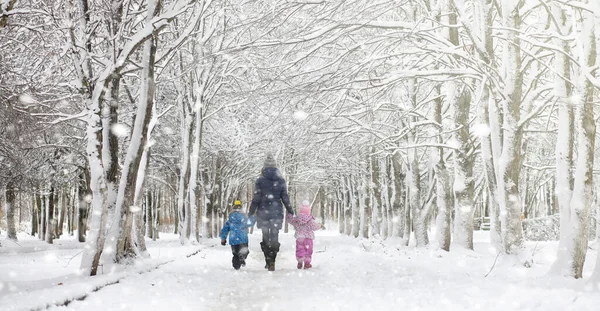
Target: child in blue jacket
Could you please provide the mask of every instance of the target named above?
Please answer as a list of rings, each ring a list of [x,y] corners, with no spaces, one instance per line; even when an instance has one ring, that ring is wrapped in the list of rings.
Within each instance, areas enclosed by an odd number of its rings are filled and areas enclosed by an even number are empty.
[[[232,262],[234,269],[239,270],[241,266],[245,266],[245,260],[249,254],[248,243],[248,228],[253,226],[255,222],[254,216],[249,218],[241,211],[241,201],[237,200],[234,203],[233,210],[221,231],[221,245],[225,246],[228,234],[229,234],[229,243],[231,246],[233,255]]]

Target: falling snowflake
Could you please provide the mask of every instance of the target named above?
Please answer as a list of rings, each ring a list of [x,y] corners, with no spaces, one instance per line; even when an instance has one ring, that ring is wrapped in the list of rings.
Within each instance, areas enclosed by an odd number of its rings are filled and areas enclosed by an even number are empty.
[[[116,136],[119,137],[125,137],[127,136],[129,131],[127,127],[124,125],[120,123],[116,123],[118,124],[114,124],[111,128],[111,133]]]
[[[490,128],[487,124],[481,123],[477,124],[476,124],[473,129],[474,135],[480,137],[485,137],[489,136],[491,132]]]
[[[163,129],[163,133],[166,135],[171,135],[175,132],[174,131],[171,127],[166,127]]]
[[[293,115],[294,119],[301,121],[305,120],[308,116],[308,114],[306,112],[302,111],[295,111]]]
[[[21,94],[19,97],[19,101],[25,104],[33,104],[37,103],[37,100],[32,97],[31,95],[27,94]]]

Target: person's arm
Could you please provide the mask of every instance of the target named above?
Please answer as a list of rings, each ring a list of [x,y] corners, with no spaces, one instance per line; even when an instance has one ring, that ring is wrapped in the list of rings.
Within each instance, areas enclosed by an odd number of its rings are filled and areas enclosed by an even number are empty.
[[[281,195],[281,199],[288,213],[294,215],[294,212],[291,206],[288,193],[287,190],[287,186],[285,180],[283,180],[283,185]]]
[[[256,218],[253,216],[249,216],[246,220],[246,227],[248,227],[248,228],[253,226],[256,222]]]
[[[257,180],[255,184],[255,187],[253,195],[253,199],[252,199],[248,215],[252,217],[255,213],[257,208],[260,202],[261,194],[262,196],[259,180]]]
[[[221,231],[221,236],[220,236],[222,243],[220,244],[225,245],[223,242],[224,241],[226,241],[228,234],[230,230],[230,225],[229,220],[228,220],[223,227]]]
[[[310,223],[310,228],[313,232],[314,231],[318,230],[322,228],[322,224],[319,223],[313,218],[311,222]]]
[[[296,226],[297,222],[297,217],[296,217],[293,215],[288,213],[287,218],[287,222],[293,226]]]

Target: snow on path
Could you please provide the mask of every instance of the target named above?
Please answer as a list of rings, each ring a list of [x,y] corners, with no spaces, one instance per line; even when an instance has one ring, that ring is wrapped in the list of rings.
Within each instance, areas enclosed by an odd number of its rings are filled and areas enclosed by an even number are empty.
[[[319,232],[315,243],[314,268],[310,270],[297,270],[293,247],[294,241],[291,235],[281,235],[282,248],[277,260],[275,273],[264,270],[264,259],[260,251],[259,234],[250,235],[250,255],[246,267],[239,271],[232,269],[230,248],[217,245],[217,240],[206,242],[215,246],[205,249],[203,254],[173,262],[145,275],[134,275],[89,295],[85,300],[73,302],[65,307],[57,307],[52,310],[315,310],[545,310],[598,310],[600,303],[598,288],[573,280],[540,277],[547,268],[542,256],[538,269],[527,269],[501,260],[487,279],[483,276],[489,271],[495,256],[487,253],[486,244],[478,246],[485,252],[459,251],[448,253],[432,249],[401,248],[385,246],[374,240],[364,240],[335,235],[331,232]]]

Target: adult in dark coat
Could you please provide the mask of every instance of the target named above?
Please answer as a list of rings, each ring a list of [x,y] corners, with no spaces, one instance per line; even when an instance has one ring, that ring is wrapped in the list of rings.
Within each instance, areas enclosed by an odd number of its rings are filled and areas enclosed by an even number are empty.
[[[256,214],[257,227],[262,230],[262,237],[261,248],[265,256],[266,268],[273,272],[275,268],[275,260],[280,248],[280,244],[278,240],[279,231],[282,227],[284,215],[283,208],[285,205],[287,212],[293,215],[294,212],[290,204],[286,183],[282,177],[277,167],[273,156],[269,154],[265,160],[261,175],[256,182],[252,201],[250,207],[249,216],[253,216]]]

